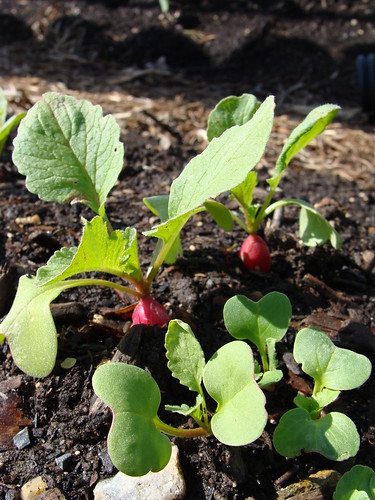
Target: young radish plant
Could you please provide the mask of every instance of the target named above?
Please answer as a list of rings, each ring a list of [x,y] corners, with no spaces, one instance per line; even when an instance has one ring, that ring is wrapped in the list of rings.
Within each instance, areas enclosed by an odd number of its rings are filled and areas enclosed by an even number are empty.
[[[89,207],[95,214],[91,220],[83,220],[83,232],[78,246],[57,251],[35,276],[21,276],[14,302],[7,316],[0,325],[0,342],[7,338],[16,366],[34,377],[46,377],[53,369],[57,353],[57,333],[49,304],[63,291],[78,286],[106,286],[131,295],[140,302],[134,311],[134,323],[163,325],[167,323],[168,313],[151,295],[152,283],[163,263],[175,259],[181,249],[179,234],[189,218],[205,209],[204,204],[206,200],[233,189],[244,181],[263,155],[273,125],[274,101],[271,96],[261,104],[250,120],[241,126],[229,129],[210,143],[204,151],[188,163],[180,175],[172,183],[169,196],[157,196],[148,199],[149,206],[160,216],[161,222],[143,234],[158,239],[152,259],[147,271],[141,269],[138,258],[137,232],[135,228],[114,229],[106,211],[105,202],[123,167],[123,144],[119,141],[120,130],[112,115],[104,116],[101,108],[86,101],[55,93],[47,93],[42,100],[33,106],[22,121],[14,145],[13,161],[21,174],[26,175],[26,187],[45,201],[81,203]],[[117,279],[100,279],[90,273],[104,273]]]
[[[361,465],[354,465],[349,471],[343,474],[336,486],[333,496],[333,500],[375,500],[375,473],[373,469],[367,466]]]
[[[371,363],[367,357],[349,350],[337,347],[333,343],[321,330],[310,328],[303,328],[296,336],[294,345],[293,354],[296,361],[302,364],[302,370],[314,379],[314,388],[310,398],[299,393],[294,400],[297,408],[288,411],[282,416],[273,436],[274,447],[279,454],[288,457],[294,457],[300,455],[301,451],[319,453],[332,460],[341,461],[355,456],[359,448],[360,440],[356,427],[352,420],[344,414],[339,412],[326,413],[323,409],[337,399],[341,390],[349,390],[359,387],[368,379],[371,373]]]
[[[327,220],[322,217],[314,208],[305,201],[297,198],[279,200],[272,203],[273,197],[289,163],[296,154],[326,128],[339,110],[339,106],[328,104],[315,108],[292,132],[286,142],[276,162],[273,176],[267,180],[269,188],[268,194],[262,205],[253,202],[254,190],[258,183],[257,172],[251,171],[243,182],[230,191],[231,197],[237,201],[243,214],[242,218],[234,211],[229,209],[224,205],[214,200],[204,204],[206,208],[220,227],[227,231],[231,231],[236,221],[249,235],[242,244],[240,251],[240,257],[247,269],[259,269],[267,273],[271,267],[271,259],[269,250],[267,245],[258,232],[263,221],[279,207],[290,205],[296,205],[300,207],[299,230],[301,241],[308,246],[322,245],[329,239],[334,249],[340,249],[342,242],[340,236]],[[260,103],[254,95],[244,94],[239,97],[231,96],[220,101],[209,116],[207,130],[208,141],[219,137],[227,130],[233,127],[242,125],[252,118],[259,108]]]
[[[93,376],[94,392],[113,410],[113,419],[108,438],[108,450],[112,461],[119,470],[131,476],[141,476],[151,471],[156,472],[164,468],[168,463],[171,452],[171,444],[167,435],[186,438],[213,435],[222,443],[232,446],[240,446],[248,444],[259,438],[263,431],[267,422],[267,413],[265,409],[265,397],[254,377],[254,363],[252,351],[245,342],[233,341],[223,346],[206,362],[202,349],[188,324],[178,320],[171,320],[165,339],[169,369],[174,377],[196,394],[195,405],[166,406],[166,409],[192,418],[198,427],[185,429],[172,427],[161,420],[157,414],[161,399],[160,390],[152,376],[142,369],[134,366],[121,363],[110,363],[99,366]],[[205,390],[218,405],[210,419],[206,401]]]

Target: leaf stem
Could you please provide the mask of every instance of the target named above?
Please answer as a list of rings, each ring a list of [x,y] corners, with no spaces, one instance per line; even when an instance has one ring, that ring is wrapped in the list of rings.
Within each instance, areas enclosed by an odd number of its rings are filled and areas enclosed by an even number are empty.
[[[167,424],[160,420],[158,416],[154,417],[154,422],[157,428],[166,434],[176,437],[187,438],[199,437],[204,436],[211,434],[210,428],[198,427],[200,428],[188,429],[176,428]]]
[[[129,294],[134,295],[139,298],[143,298],[144,294],[136,290],[108,280],[92,278],[84,278],[80,279],[76,279],[63,281],[52,285],[55,286],[59,285],[62,290],[82,286],[103,286],[119,290]]]

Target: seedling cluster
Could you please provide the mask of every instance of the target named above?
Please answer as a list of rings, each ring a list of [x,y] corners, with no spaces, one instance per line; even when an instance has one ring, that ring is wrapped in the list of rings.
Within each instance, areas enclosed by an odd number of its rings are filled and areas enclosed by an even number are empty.
[[[96,393],[113,410],[113,420],[108,439],[108,451],[115,466],[125,474],[137,476],[158,471],[168,464],[172,447],[166,435],[185,438],[212,435],[222,443],[232,446],[246,445],[260,437],[267,423],[266,397],[262,390],[279,383],[284,374],[278,367],[276,344],[287,333],[292,313],[290,300],[282,293],[272,291],[257,302],[240,295],[229,298],[224,307],[224,322],[228,331],[236,340],[224,345],[206,363],[203,351],[189,325],[179,320],[170,320],[165,338],[166,355],[172,375],[196,394],[194,405],[166,405],[166,409],[192,418],[198,426],[191,428],[175,428],[161,421],[157,414],[161,401],[161,394],[156,382],[144,369],[121,363],[106,363],[97,369],[93,378],[93,386]],[[285,412],[274,432],[273,443],[277,452],[286,457],[299,456],[302,451],[319,453],[332,460],[341,461],[357,455],[360,439],[354,423],[344,414],[337,412],[321,415],[325,407],[337,399],[341,390],[353,389],[364,383],[371,374],[371,363],[365,356],[337,347],[321,330],[304,328],[296,335],[293,353],[296,361],[301,364],[304,372],[314,378],[315,383],[312,396],[297,395],[294,401],[298,408]],[[255,345],[260,357],[260,363],[255,360],[252,349],[245,340]],[[217,403],[216,408],[207,408],[206,393]]]
[[[188,325],[180,320],[171,320],[167,310],[152,297],[152,285],[163,263],[174,263],[182,251],[180,234],[187,221],[197,213],[208,211],[223,230],[232,231],[235,221],[249,234],[239,252],[245,267],[268,272],[271,266],[270,251],[257,232],[264,219],[280,206],[294,204],[300,207],[300,237],[305,244],[313,246],[330,241],[334,248],[340,248],[341,239],[336,230],[308,203],[299,199],[279,200],[271,203],[277,187],[291,159],[329,124],[338,110],[334,105],[321,106],[312,111],[289,137],[277,161],[273,175],[268,181],[269,193],[263,205],[253,204],[254,189],[258,182],[255,168],[263,154],[272,129],[274,114],[274,101],[272,96],[261,103],[253,96],[230,97],[220,102],[210,115],[207,132],[209,144],[203,152],[191,160],[171,185],[169,194],[160,194],[143,199],[148,208],[160,218],[160,222],[142,234],[156,239],[154,254],[146,271],[141,268],[138,257],[137,231],[133,226],[114,230],[106,211],[106,200],[123,167],[123,144],[119,141],[120,129],[112,116],[104,116],[101,107],[64,95],[49,92],[22,119],[14,145],[13,161],[21,174],[25,175],[27,188],[45,201],[83,203],[95,213],[91,220],[82,219],[83,232],[78,246],[58,250],[34,276],[21,276],[12,308],[0,325],[0,341],[7,339],[15,362],[20,369],[35,377],[46,377],[54,368],[57,352],[57,332],[49,305],[62,291],[79,286],[106,286],[134,296],[133,324],[168,325],[165,341],[167,364],[175,379],[195,393],[195,405],[168,405],[167,409],[193,419],[197,427],[186,429],[173,427],[158,418],[161,395],[157,384],[150,374],[138,367],[117,363],[101,365],[93,376],[94,391],[112,408],[114,416],[108,440],[109,453],[115,465],[122,471],[135,476],[162,469],[168,462],[172,446],[167,435],[185,437],[212,435],[222,442],[232,446],[246,445],[260,437],[267,423],[266,400],[263,389],[278,383],[284,374],[278,365],[276,345],[287,332],[292,314],[291,304],[285,295],[274,291],[256,302],[240,295],[229,298],[223,312],[225,326],[235,340],[223,346],[206,362],[202,348]],[[303,329],[296,335],[293,356],[315,383],[312,396],[297,395],[294,401],[297,407],[283,415],[274,433],[274,446],[284,456],[297,456],[302,450],[318,452],[336,461],[356,455],[360,439],[352,421],[342,413],[332,412],[323,416],[323,409],[338,397],[341,390],[348,390],[363,384],[370,375],[371,367],[369,360],[363,356],[334,346],[324,333],[313,329]],[[242,216],[215,200],[222,193],[228,193],[238,202]],[[92,272],[108,275],[113,279],[101,278]],[[209,408],[207,401],[216,401],[216,408]],[[249,342],[257,348],[256,360]]]

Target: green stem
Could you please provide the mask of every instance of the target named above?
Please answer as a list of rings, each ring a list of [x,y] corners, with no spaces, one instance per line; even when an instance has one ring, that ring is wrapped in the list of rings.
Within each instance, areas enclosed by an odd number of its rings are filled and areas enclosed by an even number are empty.
[[[269,370],[269,364],[266,350],[260,349],[259,348],[259,352],[261,357],[263,372],[265,372]]]
[[[239,224],[242,229],[244,229],[245,232],[250,233],[250,225],[249,227],[243,222],[241,218],[234,214],[236,213],[232,212],[233,211],[230,212],[233,220]],[[245,218],[246,216],[246,211],[244,210]],[[248,222],[248,220],[246,217],[246,221]]]
[[[260,224],[266,216],[267,215],[266,211],[271,202],[277,186],[277,183],[274,187],[270,188],[270,190],[265,201],[260,209],[257,214],[254,222],[253,227],[254,232],[257,232],[258,228]]]
[[[199,437],[204,436],[211,434],[210,430],[202,427],[191,429],[186,429],[176,428],[167,424],[160,420],[158,416],[154,417],[154,422],[157,428],[166,434],[176,437],[187,438]]]
[[[134,295],[139,298],[143,298],[144,294],[136,290],[108,280],[92,278],[85,278],[79,279],[67,280],[57,284],[53,284],[53,286],[60,286],[62,290],[82,286],[103,286],[115,289]]]

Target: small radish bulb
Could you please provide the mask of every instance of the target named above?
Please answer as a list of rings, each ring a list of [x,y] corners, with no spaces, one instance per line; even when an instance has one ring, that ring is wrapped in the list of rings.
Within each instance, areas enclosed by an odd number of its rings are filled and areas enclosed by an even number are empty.
[[[170,319],[169,315],[164,307],[158,302],[150,296],[142,297],[134,310],[132,316],[133,325],[139,324],[143,324],[153,326],[157,326],[161,327],[168,323]]]
[[[270,253],[268,247],[266,243],[260,236],[255,234],[251,234],[246,238],[241,247],[240,253],[240,257],[244,264],[247,269],[254,270],[258,269],[266,273],[270,271],[271,265],[271,260]]]

